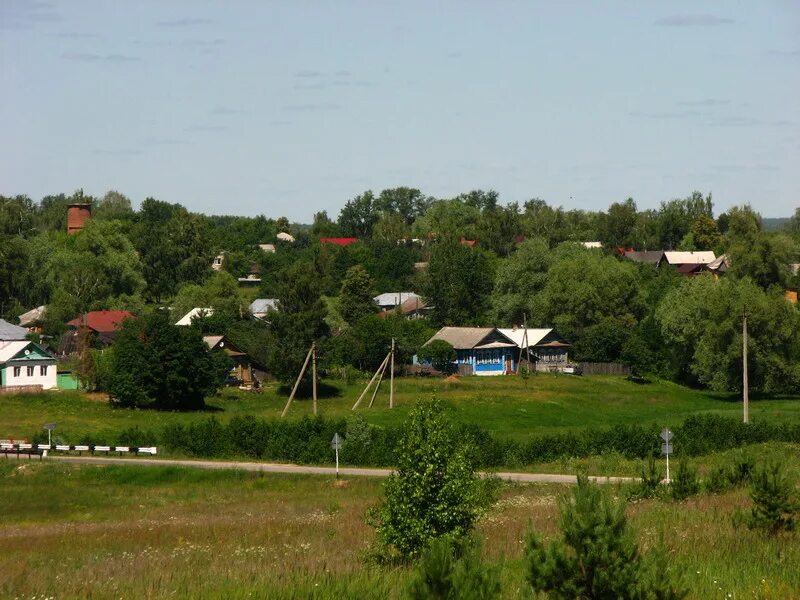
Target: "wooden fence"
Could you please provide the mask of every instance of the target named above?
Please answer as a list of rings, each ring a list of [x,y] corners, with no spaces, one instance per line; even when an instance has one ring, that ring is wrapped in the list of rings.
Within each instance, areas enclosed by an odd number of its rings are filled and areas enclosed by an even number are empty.
[[[44,390],[42,385],[24,385],[22,386],[18,386],[0,387],[0,395],[10,395],[30,393],[40,393]]]
[[[583,375],[620,375],[627,376],[631,374],[630,366],[618,363],[602,362],[580,362],[578,364]]]

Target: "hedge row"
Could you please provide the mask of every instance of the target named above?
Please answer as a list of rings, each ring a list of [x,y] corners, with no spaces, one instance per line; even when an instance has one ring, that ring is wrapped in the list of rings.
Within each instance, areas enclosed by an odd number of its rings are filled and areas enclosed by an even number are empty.
[[[186,425],[168,425],[159,432],[148,432],[136,428],[122,431],[117,443],[139,445],[156,444],[169,451],[197,457],[224,458],[238,457],[312,464],[333,462],[330,440],[337,431],[345,441],[340,457],[344,464],[357,465],[392,466],[394,452],[401,430],[396,427],[383,428],[367,424],[360,416],[348,418],[305,417],[299,420],[267,420],[246,416],[232,418],[227,424],[213,417]],[[643,458],[660,451],[660,426],[627,425],[535,436],[522,442],[492,435],[479,425],[458,425],[476,465],[487,468],[516,466],[615,452],[629,458]],[[675,453],[679,455],[694,456],[766,441],[800,442],[800,423],[761,421],[746,425],[736,419],[710,414],[689,416],[681,425],[673,428]]]

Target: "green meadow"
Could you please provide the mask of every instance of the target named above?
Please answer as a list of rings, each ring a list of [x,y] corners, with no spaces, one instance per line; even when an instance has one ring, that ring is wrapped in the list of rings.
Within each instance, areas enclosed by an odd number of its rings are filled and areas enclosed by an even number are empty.
[[[320,476],[298,476],[156,467],[74,465],[0,460],[0,541],[0,597],[7,598],[109,599],[140,598],[242,599],[247,598],[374,598],[384,600],[402,598],[410,575],[410,568],[378,566],[365,561],[366,551],[374,541],[374,531],[365,522],[365,511],[380,500],[381,480],[356,477],[340,481]],[[641,501],[628,505],[628,514],[644,549],[663,539],[671,567],[682,571],[692,599],[731,598],[789,599],[800,597],[800,533],[772,537],[734,525],[730,514],[750,502],[745,488],[720,495],[700,495],[681,503],[662,500]],[[500,568],[503,598],[533,598],[524,583],[523,542],[530,528],[549,538],[556,534],[557,497],[569,488],[552,484],[506,485],[476,527],[486,560]],[[771,444],[748,449],[761,458],[781,456],[796,473],[800,466],[800,446]]]
[[[703,412],[739,417],[742,409],[739,397],[687,388],[673,383],[660,381],[638,384],[616,376],[575,376],[536,374],[526,381],[517,377],[468,377],[451,380],[435,378],[396,378],[395,409],[388,410],[388,382],[384,382],[372,408],[367,407],[372,393],[367,394],[357,412],[376,425],[399,424],[413,404],[421,399],[440,398],[452,408],[451,417],[462,422],[479,424],[493,434],[521,440],[527,436],[593,427],[604,427],[623,424],[651,424],[676,425],[691,414]],[[258,392],[227,390],[207,401],[208,411],[184,413],[112,408],[103,398],[78,392],[55,392],[37,395],[0,396],[0,437],[31,437],[46,422],[57,422],[56,437],[67,443],[85,434],[112,439],[120,430],[136,426],[149,430],[174,422],[189,422],[213,415],[223,421],[238,415],[253,415],[266,418],[278,418],[288,398],[273,384]],[[347,385],[330,380],[328,387],[336,393],[319,401],[320,413],[330,416],[347,416],[366,382],[358,382]],[[751,399],[751,419],[800,420],[800,402],[797,398]],[[304,398],[293,403],[286,418],[295,419],[312,412],[311,400]]]

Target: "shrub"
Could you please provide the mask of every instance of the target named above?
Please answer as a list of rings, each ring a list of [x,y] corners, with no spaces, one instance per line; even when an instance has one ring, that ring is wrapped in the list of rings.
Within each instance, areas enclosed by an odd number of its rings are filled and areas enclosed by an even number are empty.
[[[634,485],[629,496],[631,498],[651,498],[655,497],[659,494],[662,478],[661,471],[658,465],[658,460],[656,454],[651,454],[646,463],[642,468],[640,481]]]
[[[419,359],[423,361],[430,362],[434,368],[440,371],[445,372],[449,371],[451,363],[456,360],[457,354],[452,345],[444,340],[437,339],[424,346],[419,349],[418,354]]]
[[[752,474],[750,494],[753,504],[750,513],[743,516],[745,523],[752,529],[756,528],[765,530],[771,534],[775,534],[781,531],[793,531],[796,526],[797,515],[800,511],[795,481],[786,474],[783,464],[776,462],[772,462],[757,470]]]
[[[697,471],[685,459],[681,459],[678,463],[675,476],[670,485],[670,495],[674,500],[681,501],[699,493],[700,485],[697,475]]]
[[[711,470],[707,478],[704,480],[703,485],[704,490],[709,493],[722,493],[728,490],[733,486],[732,481],[733,471],[728,467],[722,466]]]
[[[666,600],[683,598],[687,594],[673,573],[668,570],[663,551],[658,551],[643,555],[637,545],[634,532],[626,520],[624,503],[611,498],[608,492],[590,484],[585,476],[579,476],[577,485],[568,496],[561,498],[559,525],[563,536],[546,546],[540,537],[530,533],[525,546],[526,578],[534,593],[545,593],[552,598],[570,599],[579,598],[591,599],[622,598],[636,599],[655,598]]]
[[[371,513],[370,522],[376,526],[379,541],[387,558],[409,559],[418,557],[437,537],[449,536],[457,540],[470,532],[479,513],[480,487],[473,466],[450,424],[445,417],[441,404],[435,401],[417,404],[412,410],[401,432],[396,454],[396,471],[384,483],[385,501]]]
[[[422,555],[416,572],[409,585],[408,598],[412,600],[428,600],[432,599],[453,600],[487,600],[498,597],[500,590],[500,585],[497,568],[490,568],[484,565],[481,559],[479,545],[469,538],[460,544],[454,543],[452,539],[445,537],[434,541]]]

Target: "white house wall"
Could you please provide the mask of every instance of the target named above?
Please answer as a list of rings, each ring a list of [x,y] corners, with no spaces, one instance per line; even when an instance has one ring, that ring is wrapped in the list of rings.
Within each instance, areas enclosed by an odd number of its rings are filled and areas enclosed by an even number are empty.
[[[34,373],[31,377],[27,375],[27,364],[8,365],[3,367],[4,373],[3,379],[4,383],[4,387],[41,385],[43,389],[53,389],[57,388],[57,366],[53,364],[47,366],[47,375],[41,376],[40,364],[33,363],[34,369]],[[20,366],[20,376],[14,377],[14,366]]]

